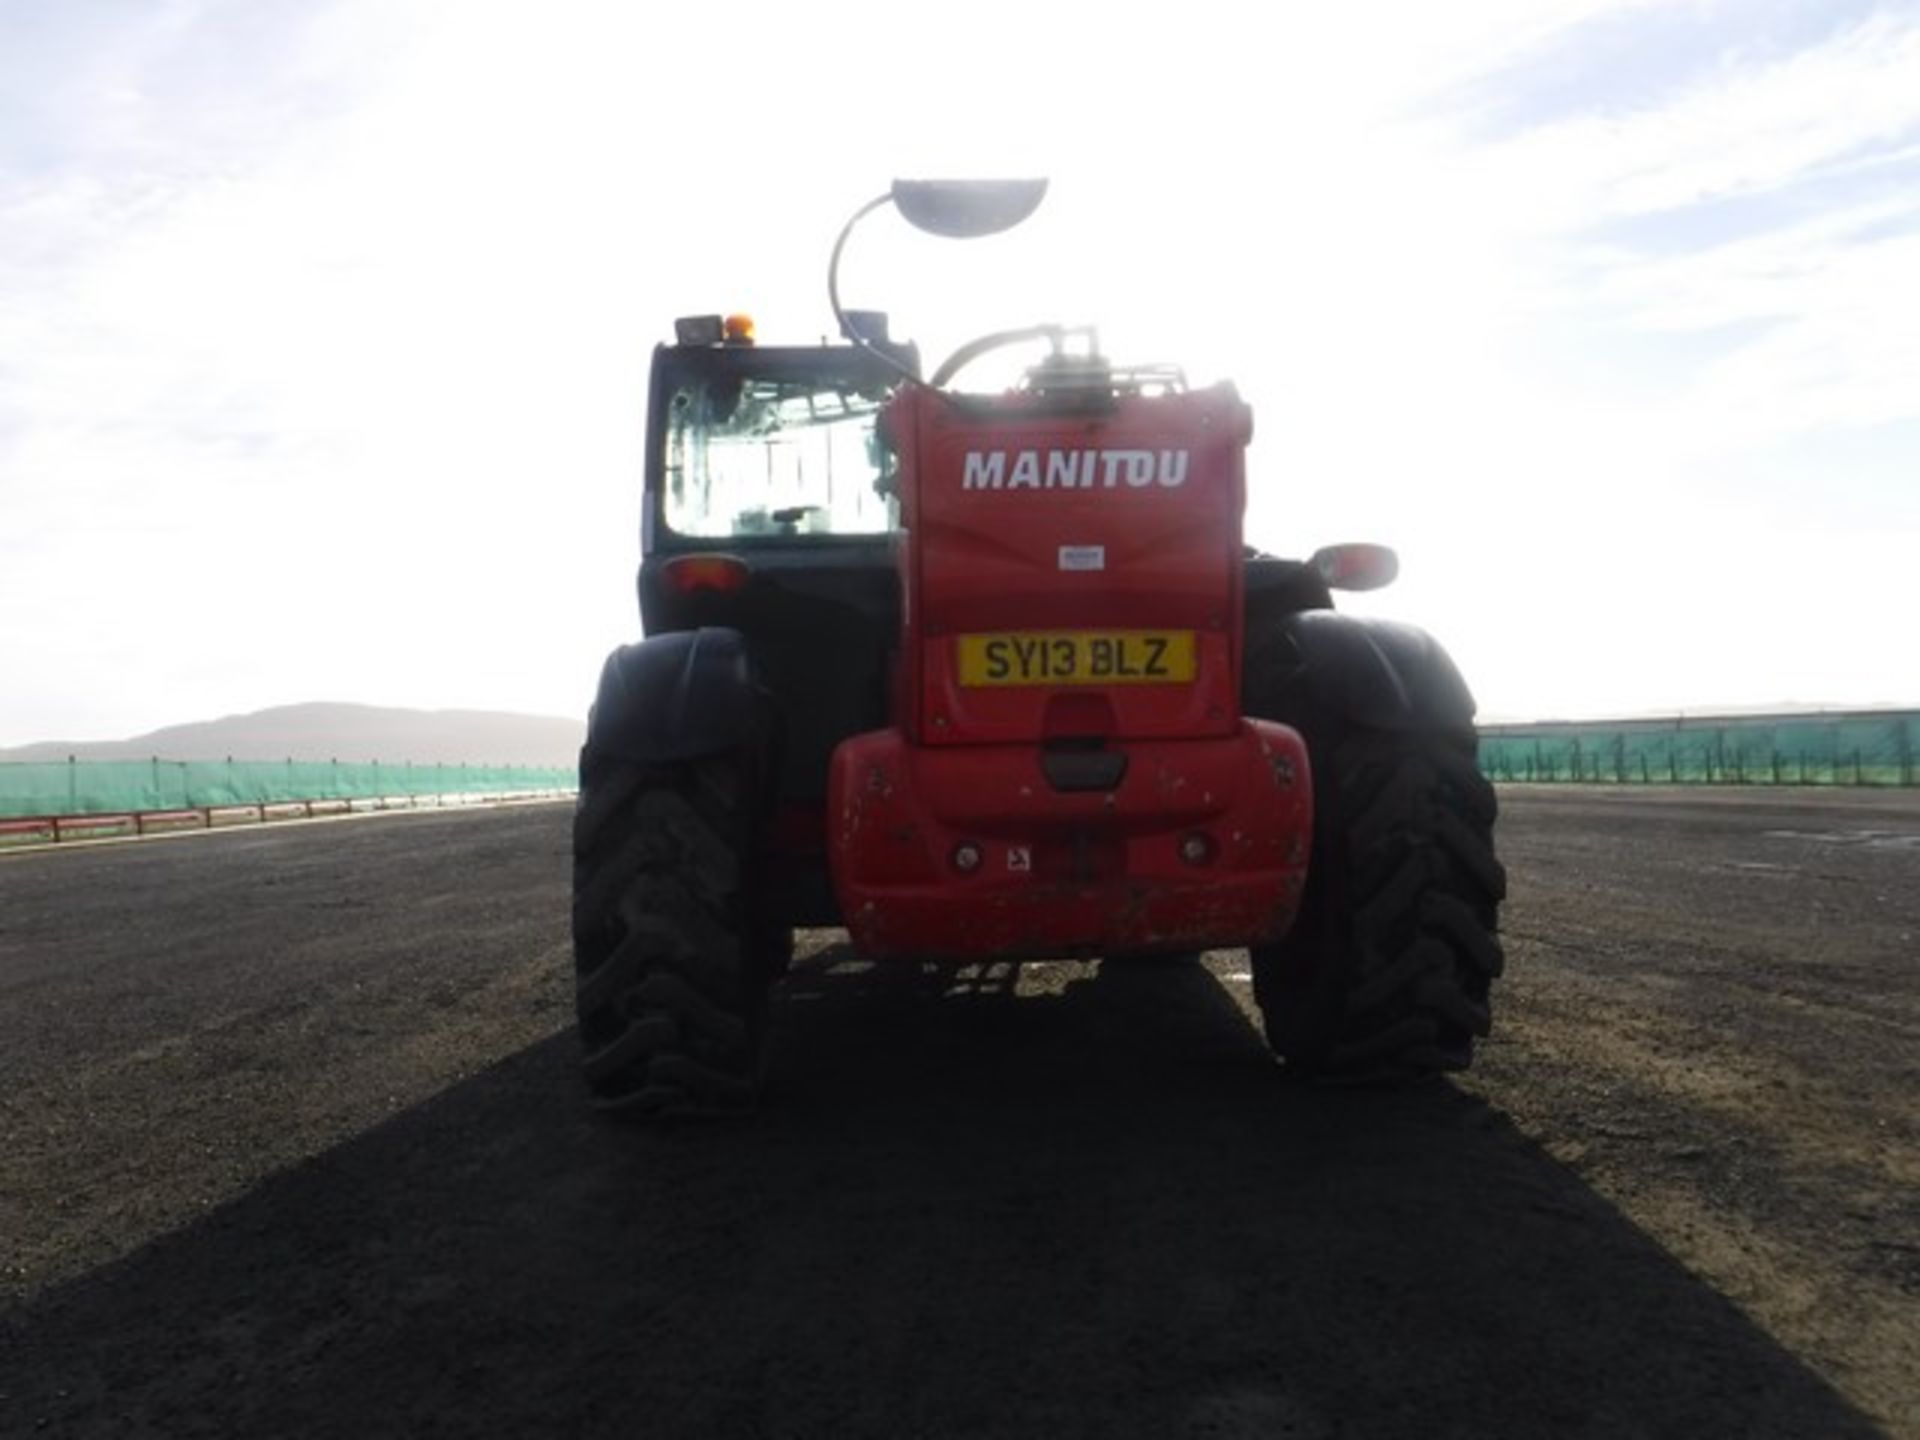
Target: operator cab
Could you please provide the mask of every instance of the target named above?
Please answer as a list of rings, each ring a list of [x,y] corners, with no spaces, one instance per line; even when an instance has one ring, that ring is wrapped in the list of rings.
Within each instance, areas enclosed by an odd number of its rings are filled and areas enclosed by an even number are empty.
[[[885,318],[869,316],[870,333],[885,347],[885,359],[859,345],[768,346],[755,344],[750,320],[714,315],[679,321],[675,343],[657,346],[652,363],[638,595],[647,635],[720,626],[749,634],[782,752],[777,805],[818,816],[831,752],[843,738],[885,724],[901,625],[899,575],[893,554],[900,511],[876,432],[877,417],[901,381],[901,365],[918,374],[917,350],[885,338]],[[832,918],[823,875],[785,903],[797,914]],[[795,833],[818,834],[817,820]]]
[[[884,341],[885,318],[876,317],[886,360],[861,346],[762,347],[752,343],[752,323],[743,316],[685,318],[675,325],[679,343],[656,349],[649,416],[644,546],[647,554],[805,540],[825,543],[870,540],[896,529],[899,510],[885,483],[885,466],[875,433],[876,418],[900,378],[897,363],[918,372],[915,348]]]

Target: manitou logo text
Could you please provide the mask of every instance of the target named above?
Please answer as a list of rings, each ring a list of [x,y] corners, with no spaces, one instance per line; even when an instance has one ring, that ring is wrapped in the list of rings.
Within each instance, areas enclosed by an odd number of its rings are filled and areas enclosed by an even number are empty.
[[[962,490],[1066,489],[1078,490],[1183,486],[1187,478],[1190,458],[1187,450],[1091,449],[1075,450],[967,452],[964,456]]]

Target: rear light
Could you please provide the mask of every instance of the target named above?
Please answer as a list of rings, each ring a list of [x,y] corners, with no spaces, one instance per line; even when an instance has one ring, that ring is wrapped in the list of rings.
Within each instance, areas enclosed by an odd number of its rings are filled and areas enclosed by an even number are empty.
[[[982,863],[983,855],[979,846],[971,842],[961,842],[954,847],[950,858],[954,869],[964,874],[976,871]]]
[[[1197,866],[1206,864],[1213,858],[1214,848],[1211,838],[1203,832],[1192,832],[1181,839],[1178,849],[1180,858],[1187,864]]]
[[[1350,543],[1323,547],[1316,551],[1309,562],[1330,588],[1352,591],[1364,591],[1383,587],[1397,578],[1398,568],[1397,554],[1389,547],[1370,543]]]
[[[746,589],[751,577],[751,569],[742,559],[729,554],[703,553],[679,556],[667,561],[661,568],[661,578],[667,588],[679,594],[690,594],[704,590],[722,593],[734,593]]]

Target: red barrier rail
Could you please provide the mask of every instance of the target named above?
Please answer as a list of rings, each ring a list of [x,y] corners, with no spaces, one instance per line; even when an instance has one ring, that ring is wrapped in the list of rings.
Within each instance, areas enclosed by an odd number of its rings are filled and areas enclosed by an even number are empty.
[[[91,814],[0,818],[0,843],[9,839],[58,843],[77,836],[132,831],[135,836],[175,832],[189,827],[210,830],[227,825],[425,808],[443,808],[482,803],[557,797],[569,793],[558,789],[514,792],[458,792],[447,795],[410,795],[348,799],[336,798],[148,811],[104,812]]]

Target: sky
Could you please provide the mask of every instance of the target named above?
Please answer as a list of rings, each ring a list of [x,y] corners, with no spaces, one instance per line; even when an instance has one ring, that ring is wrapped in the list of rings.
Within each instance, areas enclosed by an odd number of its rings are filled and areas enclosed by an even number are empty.
[[[1402,579],[1350,607],[1421,623],[1451,648],[1491,720],[1920,700],[1920,0],[1482,0],[1306,6],[973,3],[959,12],[885,4],[668,5],[381,0],[0,0],[0,744],[124,737],[166,724],[312,699],[583,714],[606,651],[633,638],[646,365],[677,314],[748,311],[764,339],[810,341],[829,330],[824,262],[840,223],[897,175],[1049,175],[1048,202],[1016,232],[959,245],[877,214],[848,247],[842,292],[939,356],[978,332],[1040,320],[1095,323],[1115,359],[1180,362],[1197,383],[1231,378],[1255,409],[1248,538],[1285,555],[1348,539],[1394,544]]]

